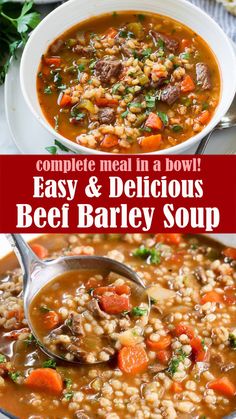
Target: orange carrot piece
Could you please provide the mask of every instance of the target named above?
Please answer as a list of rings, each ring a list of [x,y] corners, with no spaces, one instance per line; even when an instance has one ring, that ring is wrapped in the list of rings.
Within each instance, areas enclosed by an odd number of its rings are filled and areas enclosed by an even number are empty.
[[[106,31],[106,36],[111,38],[115,38],[115,36],[116,36],[118,32],[115,28],[111,27]]]
[[[96,296],[100,296],[107,292],[113,293],[119,295],[125,294],[128,295],[131,293],[130,287],[128,285],[124,284],[125,285],[113,286],[109,286],[99,287],[94,290],[93,295]]]
[[[180,243],[182,239],[182,235],[178,233],[171,233],[167,234],[157,234],[155,237],[155,238],[157,242],[161,242],[167,244],[178,244]]]
[[[193,327],[189,325],[187,325],[183,323],[179,323],[175,328],[175,332],[176,336],[179,336],[183,334],[187,335],[190,339],[193,339],[195,335],[195,333]]]
[[[13,318],[15,317],[18,322],[21,322],[24,318],[24,310],[21,308],[17,309],[19,310],[12,310],[7,313],[7,317],[8,319]]]
[[[100,107],[113,106],[117,106],[118,104],[118,100],[116,99],[108,99],[103,97],[103,98],[100,97],[95,100],[97,106]]]
[[[227,397],[233,397],[236,393],[236,386],[230,381],[228,377],[221,377],[209,383],[208,383],[207,387],[210,389],[212,389],[218,393],[222,394]]]
[[[190,92],[194,90],[195,88],[195,84],[193,80],[190,75],[186,75],[181,84],[181,91],[184,93]]]
[[[162,140],[162,138],[161,134],[155,134],[157,135],[153,135],[146,137],[144,137],[140,138],[140,145],[143,150],[147,152],[156,151],[159,147]]]
[[[191,40],[184,38],[181,40],[181,51],[185,50],[185,48],[190,47],[191,43]]]
[[[151,112],[148,117],[145,123],[145,126],[149,127],[149,128],[157,130],[161,130],[163,126],[163,124],[161,118],[157,115],[155,113]]]
[[[31,244],[30,246],[32,250],[37,256],[37,257],[42,259],[47,257],[48,256],[48,252],[47,248],[40,244],[34,243],[36,244]]]
[[[109,296],[103,295],[101,296],[100,301],[101,306],[104,311],[109,314],[119,314],[125,311],[131,310],[130,309],[130,305],[129,298],[127,297],[115,294]]]
[[[40,368],[33,370],[30,374],[25,380],[25,384],[30,387],[35,389],[36,390],[41,390],[46,392],[50,392],[59,395],[63,390],[63,382],[61,377],[59,373],[53,369],[49,368]]]
[[[44,326],[47,330],[50,330],[56,327],[59,323],[59,317],[57,313],[54,311],[52,310],[44,314],[43,322]]]
[[[125,294],[130,295],[131,291],[130,287],[128,285],[124,284],[123,285],[119,285],[115,286],[115,292],[119,295]]]
[[[62,107],[66,107],[71,105],[72,103],[72,99],[70,95],[64,94],[63,95],[60,101],[60,106]]]
[[[203,304],[207,303],[208,302],[212,302],[219,303],[223,301],[222,295],[213,290],[213,291],[208,292],[202,296],[200,303]]]
[[[170,390],[172,393],[181,393],[184,389],[183,385],[182,384],[177,382],[173,382],[171,385]]]
[[[170,360],[171,356],[171,351],[168,349],[165,349],[157,351],[156,356],[158,360],[161,364],[167,365]]]
[[[210,116],[211,116],[209,111],[207,110],[203,110],[205,111],[202,111],[200,115],[197,118],[198,121],[203,125],[207,124],[209,122],[210,118]]]
[[[118,353],[118,365],[121,371],[125,373],[132,374],[137,374],[143,372],[147,369],[148,363],[148,357],[144,348],[140,346],[136,345],[136,346],[123,347]]]
[[[196,337],[190,340],[190,345],[192,348],[192,352],[194,359],[195,362],[200,362],[207,361],[209,355],[209,351],[204,348],[202,340],[198,337]]]
[[[57,67],[61,65],[61,58],[59,57],[44,57],[44,60],[45,64],[49,66],[53,65]]]
[[[155,342],[148,339],[147,338],[146,343],[149,349],[153,351],[159,351],[168,348],[171,344],[172,339],[170,335],[165,335],[167,336],[161,336],[159,340]]]
[[[106,134],[104,137],[104,138],[101,143],[101,147],[106,148],[111,148],[115,147],[118,143],[118,136],[113,134]]]
[[[223,254],[227,257],[231,259],[236,260],[236,248],[226,248],[225,250],[224,248]]]
[[[154,75],[160,78],[165,77],[166,77],[167,71],[165,70],[157,69],[153,68],[152,71],[152,73],[156,74]]]

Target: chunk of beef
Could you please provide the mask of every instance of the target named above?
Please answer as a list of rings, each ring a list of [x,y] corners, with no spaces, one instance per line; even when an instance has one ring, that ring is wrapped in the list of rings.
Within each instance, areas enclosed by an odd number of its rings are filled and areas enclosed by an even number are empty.
[[[119,76],[122,70],[122,65],[121,61],[117,60],[105,60],[101,59],[103,60],[98,60],[95,66],[95,73],[97,77],[102,81],[100,82],[107,84],[111,82],[112,78],[115,78]]]
[[[181,91],[179,85],[168,85],[162,89],[160,98],[162,102],[166,102],[169,106],[173,104],[175,101],[179,99]]]
[[[110,124],[114,123],[115,119],[115,110],[111,108],[107,107],[99,110],[98,115],[98,119],[101,124]]]
[[[99,318],[106,319],[110,318],[110,316],[102,310],[101,309],[98,302],[94,297],[87,305],[87,307],[92,313],[95,317]]]
[[[164,43],[164,47],[165,47],[172,52],[176,52],[178,50],[179,46],[179,41],[175,39],[165,35],[159,32],[152,30],[151,29],[150,34],[156,43],[158,43],[158,41],[160,41]]]
[[[160,77],[162,78],[159,78],[159,80],[154,82],[155,81],[151,80],[150,85],[152,88],[157,89],[161,88],[166,83],[164,82],[168,79],[164,77]]]
[[[203,63],[197,63],[196,66],[196,72],[197,82],[201,87],[204,91],[205,90],[211,89],[211,78],[209,68],[207,64]]]
[[[61,39],[59,39],[53,43],[50,48],[51,53],[53,54],[57,54],[62,48],[64,44],[64,41]]]
[[[69,328],[71,332],[73,335],[77,335],[84,336],[84,332],[82,324],[82,319],[80,314],[76,314],[71,313],[68,320],[67,320],[66,324]]]
[[[77,44],[73,49],[73,52],[75,52],[83,56],[90,57],[92,57],[95,51],[93,47],[89,46],[87,47],[80,45]]]
[[[152,365],[148,367],[149,371],[155,374],[156,374],[167,369],[167,366],[166,366],[162,364],[158,363],[154,365]]]

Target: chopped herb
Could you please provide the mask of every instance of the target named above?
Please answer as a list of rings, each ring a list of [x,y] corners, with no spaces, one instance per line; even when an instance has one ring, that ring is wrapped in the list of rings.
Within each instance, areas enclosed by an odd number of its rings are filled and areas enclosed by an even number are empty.
[[[85,65],[83,64],[79,64],[78,66],[78,70],[82,72],[83,71],[85,70]]]
[[[147,58],[150,57],[151,53],[152,55],[152,49],[150,48],[148,48],[142,51],[142,55]]]
[[[64,381],[66,388],[69,389],[72,387],[72,380],[69,378],[65,378]]]
[[[157,303],[157,300],[151,297],[150,300],[151,305],[153,305]]]
[[[42,78],[43,74],[42,72],[39,72],[38,75],[39,78]]]
[[[44,361],[42,365],[43,368],[47,368],[56,369],[56,361],[52,359],[51,359]]]
[[[53,81],[57,86],[60,86],[62,83],[62,77],[60,73],[58,72],[54,74]]]
[[[71,150],[59,142],[58,140],[54,140],[55,146],[56,146],[61,150],[67,152],[71,152]]]
[[[36,343],[36,340],[32,333],[30,333],[26,339],[25,338],[24,343],[27,345],[25,346],[29,346],[33,343]]]
[[[13,380],[12,381],[16,383],[21,374],[18,372],[10,372],[8,373],[9,377]]]
[[[140,131],[147,132],[152,132],[152,129],[149,127],[142,127],[141,126]]]
[[[126,118],[127,114],[128,116],[129,111],[127,110],[121,114],[121,118],[124,118],[122,119]]]
[[[133,256],[140,257],[147,260],[146,261],[146,262],[152,264],[159,264],[160,262],[160,252],[154,248],[146,248],[146,247],[142,245],[141,247],[137,249],[133,252]]]
[[[148,310],[143,308],[137,307],[133,307],[131,313],[135,316],[140,317],[146,315],[148,312]]]
[[[159,110],[158,115],[162,121],[165,126],[169,124],[168,123],[169,119],[167,114],[163,112],[160,112]]]
[[[73,322],[72,319],[73,318],[68,318],[65,322],[66,326],[71,327]]]
[[[165,47],[165,44],[163,40],[162,39],[158,39],[157,44],[158,47],[162,49]]]
[[[181,102],[187,107],[191,106],[192,102],[191,99],[190,99],[187,97],[182,97]]]
[[[60,90],[65,90],[67,87],[68,86],[64,84],[64,85],[57,86],[57,89]]]
[[[80,110],[76,107],[73,107],[71,110],[71,116],[77,121],[79,121],[85,118],[85,114],[79,111]]]
[[[120,30],[118,34],[120,36],[118,37],[127,38],[128,34],[127,31],[123,30]]]
[[[179,364],[184,361],[187,356],[187,355],[181,348],[177,353],[177,357],[173,357],[170,362],[168,367],[167,371],[172,377],[178,370]]]
[[[190,249],[193,250],[194,250],[198,249],[198,245],[194,243],[190,245]]]
[[[118,15],[116,11],[115,10],[112,14],[112,17],[117,17],[117,15]]]
[[[236,336],[233,334],[229,334],[229,339],[230,347],[234,349],[235,351],[236,349]]]
[[[50,154],[55,155],[57,154],[57,147],[53,146],[48,146],[50,147],[45,147],[45,150],[49,152]]]
[[[51,311],[52,310],[45,305],[41,305],[39,308],[39,309],[42,313],[46,313]]]
[[[48,95],[51,95],[52,94],[52,90],[50,86],[46,86],[44,90],[44,93]]]
[[[138,14],[137,17],[140,22],[143,22],[145,19],[145,15],[141,14]]]
[[[207,110],[209,108],[209,104],[207,103],[203,103],[202,108],[202,110]]]
[[[189,60],[191,57],[192,56],[188,53],[182,53],[181,55],[181,59]]]
[[[146,105],[147,103],[147,108],[151,108],[151,109],[155,107],[156,102],[156,98],[155,96],[151,96],[147,95],[146,97],[145,95]]]
[[[121,83],[116,83],[113,87],[112,89],[112,93],[115,94],[121,85]]]
[[[183,129],[184,128],[180,125],[173,125],[172,128],[173,131],[176,132],[181,132]]]
[[[137,102],[131,102],[127,105],[130,107],[141,108],[142,106],[142,104]]]
[[[0,363],[5,363],[6,361],[6,357],[2,354],[0,354]]]
[[[69,401],[73,398],[74,392],[72,391],[70,391],[64,394],[64,398],[68,401]]]
[[[90,60],[89,68],[93,70],[95,66],[97,61],[95,60]]]

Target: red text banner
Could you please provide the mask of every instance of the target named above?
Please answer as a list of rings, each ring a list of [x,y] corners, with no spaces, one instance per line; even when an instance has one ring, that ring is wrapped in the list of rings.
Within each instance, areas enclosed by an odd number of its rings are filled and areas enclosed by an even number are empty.
[[[55,233],[63,232],[84,233],[170,232],[199,233],[207,232],[236,233],[236,156],[116,156],[89,156],[85,155],[43,156],[18,156],[0,155],[0,232]]]

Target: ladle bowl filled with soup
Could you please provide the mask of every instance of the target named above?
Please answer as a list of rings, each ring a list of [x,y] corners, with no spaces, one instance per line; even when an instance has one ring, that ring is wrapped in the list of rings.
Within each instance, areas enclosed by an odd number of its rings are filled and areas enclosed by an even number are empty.
[[[32,334],[24,316],[22,294],[22,275],[15,258],[12,254],[0,261],[0,361],[0,407],[21,419],[46,419],[55,418],[84,419],[163,418],[198,419],[202,418],[215,419],[224,418],[236,409],[236,285],[236,250],[219,244],[203,236],[171,234],[74,235],[43,235],[30,244],[39,257],[54,259],[61,255],[91,255],[106,256],[130,266],[144,282],[151,305],[150,309],[143,295],[137,295],[132,283],[112,273],[104,276],[97,272],[83,272],[74,270],[54,279],[33,298],[30,309],[30,320],[36,335]],[[41,350],[40,341],[53,351],[72,363],[50,357]],[[74,364],[75,358],[84,362]]]
[[[130,2],[130,10],[115,2],[104,5],[96,15],[83,8],[84,16],[76,18],[75,1],[70,2],[51,14],[36,30],[24,51],[21,67],[21,79],[24,95],[31,107],[34,99],[34,111],[40,120],[56,137],[73,150],[91,153],[119,153],[123,154],[180,152],[202,138],[219,120],[228,108],[235,93],[236,81],[233,69],[236,65],[234,52],[228,40],[215,23],[198,9],[187,3],[181,1],[178,8],[174,8],[171,0],[161,5],[150,0],[145,9],[138,3]],[[42,30],[43,26],[57,18],[61,21],[63,11],[70,16],[71,25],[61,25],[66,29],[56,34],[52,26],[46,40]],[[32,77],[28,69],[29,65],[34,73],[34,92],[30,86]],[[38,31],[43,41],[40,46],[36,46],[36,37]],[[55,36],[48,41],[51,31]],[[29,59],[34,47],[34,56]]]

